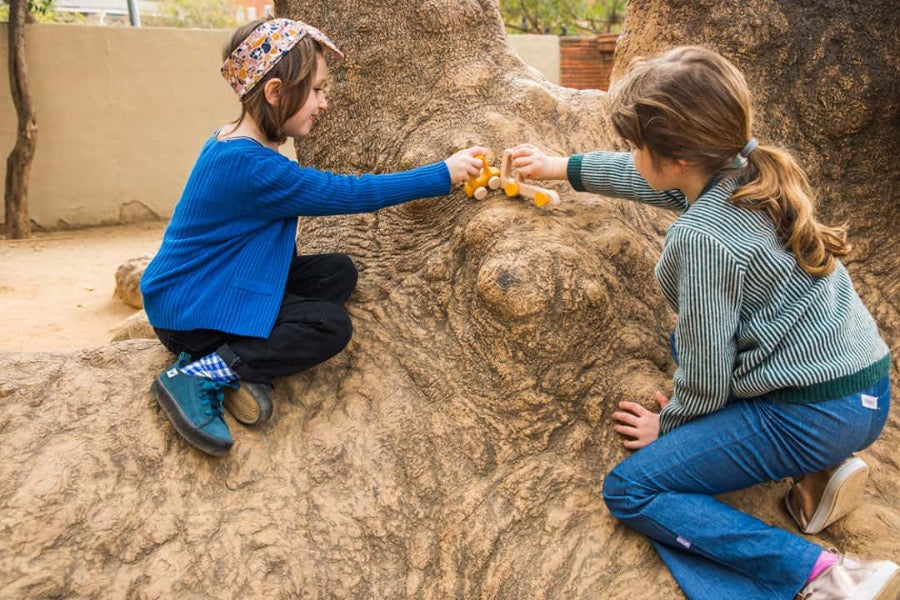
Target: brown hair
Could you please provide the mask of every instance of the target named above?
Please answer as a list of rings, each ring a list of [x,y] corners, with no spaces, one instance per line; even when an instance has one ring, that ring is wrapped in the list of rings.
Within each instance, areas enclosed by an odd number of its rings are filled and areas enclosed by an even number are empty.
[[[829,227],[817,221],[815,214],[815,195],[804,172],[788,151],[773,146],[759,145],[743,162],[738,155],[752,135],[752,108],[749,90],[743,75],[731,62],[714,52],[700,47],[678,47],[652,59],[635,61],[624,79],[613,88],[612,124],[620,136],[640,147],[648,149],[655,164],[662,158],[688,161],[698,165],[710,176],[738,176],[742,182],[729,201],[747,209],[764,210],[774,223],[784,246],[793,252],[799,266],[812,275],[823,276],[833,272],[836,257],[845,256],[849,251],[845,227]]]
[[[320,45],[309,36],[305,36],[288,52],[246,93],[241,101],[241,114],[234,124],[239,124],[249,113],[268,140],[283,143],[286,139],[283,128],[285,122],[299,110],[310,94],[317,67],[317,54],[322,52]],[[229,42],[223,49],[223,61],[261,24],[269,19],[258,19],[237,29]],[[276,106],[271,105],[265,100],[264,89],[266,82],[276,77],[281,80],[280,103]]]

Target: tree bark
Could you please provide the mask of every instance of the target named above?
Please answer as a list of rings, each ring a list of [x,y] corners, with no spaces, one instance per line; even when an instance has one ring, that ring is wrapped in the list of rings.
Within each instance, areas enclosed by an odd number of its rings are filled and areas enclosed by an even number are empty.
[[[670,214],[573,191],[561,183],[562,205],[546,210],[496,193],[479,202],[459,192],[364,215],[302,220],[298,242],[301,252],[347,251],[360,267],[359,287],[348,304],[355,337],[344,352],[310,371],[276,381],[274,419],[262,428],[243,428],[229,419],[237,443],[228,456],[214,460],[189,448],[157,409],[148,384],[174,360],[155,340],[132,340],[71,354],[0,354],[0,444],[19,460],[0,461],[0,537],[6,560],[0,561],[1,593],[11,597],[494,598],[679,598],[681,593],[646,539],[617,523],[604,507],[600,491],[606,472],[627,454],[611,428],[610,413],[626,397],[653,406],[652,390],[668,386],[673,366],[666,342],[673,321],[652,276]],[[563,89],[549,84],[508,51],[497,4],[486,0],[335,0],[314,3],[284,0],[277,11],[321,26],[348,55],[335,67],[331,108],[299,151],[301,163],[343,172],[390,171],[445,158],[454,149],[478,142],[496,150],[528,140],[558,154],[621,147],[608,126],[606,93]],[[658,43],[711,43],[747,68],[752,87],[771,81],[760,102],[760,140],[782,140],[780,126],[808,130],[817,122],[844,123],[830,111],[817,112],[825,89],[828,106],[840,107],[861,90],[879,109],[844,138],[823,132],[827,144],[796,145],[802,162],[821,151],[823,164],[861,171],[876,194],[864,195],[852,175],[833,180],[871,241],[863,292],[895,351],[889,292],[897,259],[888,255],[897,225],[869,219],[897,215],[887,204],[895,162],[876,168],[863,155],[882,156],[878,143],[890,144],[891,108],[870,79],[877,65],[896,62],[889,0],[874,2],[849,25],[861,39],[821,35],[842,28],[830,2],[745,0],[737,11],[730,0],[635,2],[629,6],[620,58],[654,52]],[[900,547],[900,468],[897,463],[898,428],[896,410],[880,440],[863,454],[872,469],[863,505],[815,539],[819,544],[896,560]],[[725,495],[724,500],[768,522],[796,532],[780,503],[787,482],[774,482]],[[814,56],[837,56],[867,89],[816,73]],[[817,48],[823,42],[828,51],[786,53],[784,48]],[[805,64],[814,68],[799,88],[797,77]],[[743,47],[739,36],[771,42]],[[859,157],[844,151],[854,139]],[[809,20],[792,20],[802,8]]]
[[[28,81],[28,74],[25,50],[25,27],[28,17],[28,0],[10,0],[10,16],[8,34],[9,78],[10,88],[18,119],[16,144],[8,157],[5,185],[5,222],[7,239],[23,239],[31,236],[31,224],[28,211],[28,191],[30,171],[36,145],[37,127]]]
[[[669,214],[631,204],[576,194],[561,184],[562,206],[549,212],[496,194],[480,204],[460,196],[402,206],[376,215],[302,221],[298,244],[302,252],[342,248],[361,264],[360,294],[352,309],[361,348],[375,356],[391,356],[397,370],[381,369],[383,381],[410,377],[422,402],[409,398],[415,408],[443,406],[441,413],[464,431],[491,430],[498,435],[462,437],[467,449],[455,485],[467,490],[479,480],[486,487],[468,523],[487,536],[495,554],[437,552],[440,564],[473,585],[484,585],[490,570],[521,575],[560,558],[526,543],[524,530],[535,527],[554,510],[543,494],[552,488],[604,511],[597,487],[605,472],[624,456],[609,417],[620,399],[637,399],[650,407],[652,388],[668,389],[673,367],[665,341],[673,323],[651,276]],[[346,51],[347,60],[333,66],[336,85],[323,126],[297,149],[301,162],[335,170],[386,171],[410,167],[476,141],[498,151],[517,143],[531,142],[560,154],[622,147],[608,126],[607,94],[561,89],[544,82],[509,53],[494,2],[437,0],[397,3],[351,0],[316,3],[280,0],[278,12],[320,25]],[[885,299],[900,277],[880,278],[876,273],[896,274],[900,260],[889,250],[898,217],[894,192],[897,109],[890,92],[896,67],[896,12],[890,1],[869,3],[865,11],[846,10],[844,3],[709,0],[704,2],[651,0],[629,4],[619,62],[677,44],[704,44],[718,49],[745,70],[759,102],[758,135],[762,141],[790,146],[823,188],[825,220],[850,218],[853,230],[867,232],[860,244],[867,266],[851,265],[896,357],[900,348],[896,300]],[[539,583],[503,583],[520,595],[573,581],[562,567]],[[585,589],[603,589],[608,598],[624,575],[582,574]],[[888,460],[899,434],[894,419],[876,449],[871,461]],[[736,503],[770,521],[779,509],[749,500],[760,491],[747,490]],[[614,546],[630,535],[603,518],[598,535]],[[556,468],[538,474],[530,469],[549,453],[562,458]],[[527,509],[516,510],[515,488],[536,491]],[[587,541],[573,532],[561,545],[574,548]],[[488,514],[506,514],[510,519],[493,523]],[[429,588],[446,592],[449,578]],[[438,455],[431,462],[450,469]],[[896,480],[883,484],[897,492]],[[882,555],[892,547],[882,540]]]

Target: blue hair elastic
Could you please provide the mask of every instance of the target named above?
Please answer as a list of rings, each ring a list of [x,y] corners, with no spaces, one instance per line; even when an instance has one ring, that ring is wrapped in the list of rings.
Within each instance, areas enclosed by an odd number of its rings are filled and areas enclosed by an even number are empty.
[[[740,156],[746,158],[757,148],[758,144],[756,138],[750,138],[749,140],[741,150],[739,153]]]
[[[734,158],[733,167],[739,169],[744,169],[748,163],[747,157],[756,149],[758,144],[756,138],[750,138],[750,139]]]

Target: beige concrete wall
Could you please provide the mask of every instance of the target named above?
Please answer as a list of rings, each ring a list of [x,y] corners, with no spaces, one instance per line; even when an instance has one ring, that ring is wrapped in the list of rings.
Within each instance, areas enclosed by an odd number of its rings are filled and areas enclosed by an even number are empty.
[[[41,228],[61,228],[169,217],[204,139],[218,126],[239,116],[239,104],[219,72],[221,49],[230,31],[144,28],[140,29],[38,24],[26,27],[26,50],[32,94],[39,129],[28,198],[30,218]],[[0,74],[5,92],[0,92],[0,149],[4,178],[7,158],[15,143],[17,119],[8,88],[7,31],[5,23],[0,29]],[[293,154],[293,148],[286,144],[285,153]]]
[[[535,68],[550,82],[558,85],[560,81],[560,45],[558,36],[549,35],[522,34],[508,36],[510,48],[520,56],[526,64]]]
[[[29,215],[38,228],[55,229],[169,218],[201,145],[215,128],[239,115],[239,104],[219,73],[221,48],[231,31],[34,24],[27,27],[26,38],[30,84],[39,130],[28,195]],[[559,42],[556,36],[510,35],[511,48],[552,82],[559,83]],[[0,163],[5,178],[6,159],[15,144],[16,115],[9,91],[0,92]],[[8,90],[7,24],[0,24],[0,74],[4,90]],[[282,152],[296,159],[292,143],[282,145]]]

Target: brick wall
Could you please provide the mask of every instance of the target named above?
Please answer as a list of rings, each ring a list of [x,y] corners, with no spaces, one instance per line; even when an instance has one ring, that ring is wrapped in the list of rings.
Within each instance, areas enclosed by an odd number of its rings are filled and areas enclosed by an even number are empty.
[[[607,90],[609,86],[609,78],[612,70],[615,47],[618,34],[602,34],[597,36],[587,37],[560,37],[560,86],[578,89],[598,89]]]

